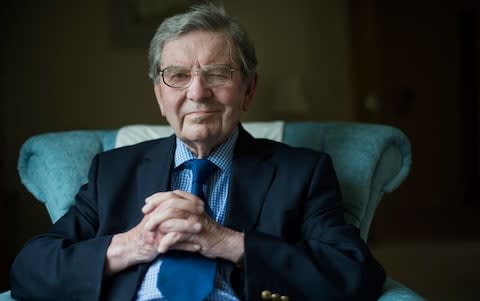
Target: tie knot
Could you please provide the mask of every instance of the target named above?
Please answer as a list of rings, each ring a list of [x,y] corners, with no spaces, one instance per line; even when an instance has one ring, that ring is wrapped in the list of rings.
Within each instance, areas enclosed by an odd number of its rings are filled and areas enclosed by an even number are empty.
[[[197,182],[201,184],[205,184],[208,179],[215,170],[217,166],[207,159],[193,159],[186,162],[186,167],[192,170],[192,180],[193,182]]]

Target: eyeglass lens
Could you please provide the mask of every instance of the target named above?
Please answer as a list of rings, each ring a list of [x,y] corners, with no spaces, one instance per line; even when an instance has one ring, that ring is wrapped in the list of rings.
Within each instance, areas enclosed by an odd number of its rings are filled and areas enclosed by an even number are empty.
[[[162,77],[165,84],[171,87],[180,88],[184,88],[188,86],[192,80],[194,73],[199,74],[207,85],[211,87],[216,86],[221,86],[226,84],[230,82],[232,78],[232,74],[234,69],[228,65],[213,65],[209,66],[206,66],[200,69],[193,71],[189,69],[184,67],[176,66],[167,67],[161,71]]]

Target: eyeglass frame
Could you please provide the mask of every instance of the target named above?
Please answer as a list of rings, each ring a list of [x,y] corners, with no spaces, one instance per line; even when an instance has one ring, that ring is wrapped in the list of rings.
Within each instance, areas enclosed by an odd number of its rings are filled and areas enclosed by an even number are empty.
[[[211,65],[207,65],[201,68],[194,70],[190,69],[190,73],[191,77],[188,83],[184,86],[179,87],[173,86],[169,84],[165,81],[164,73],[166,69],[174,67],[183,68],[182,66],[168,66],[162,69],[158,70],[160,68],[158,65],[157,70],[158,73],[161,77],[163,83],[167,86],[171,88],[178,89],[185,89],[189,87],[193,81],[195,75],[199,75],[203,79],[208,88],[218,87],[222,87],[229,84],[233,81],[233,72],[241,69],[239,68],[234,68],[228,64],[213,64]],[[208,83],[204,76],[205,68],[209,67],[213,67],[216,66],[222,66],[228,68],[228,71],[230,71],[230,76],[229,80],[224,83],[220,84],[214,85]],[[186,66],[184,70],[189,70]]]

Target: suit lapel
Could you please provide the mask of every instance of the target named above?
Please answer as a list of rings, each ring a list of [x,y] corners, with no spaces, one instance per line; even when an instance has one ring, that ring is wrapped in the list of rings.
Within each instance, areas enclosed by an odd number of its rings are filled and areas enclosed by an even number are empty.
[[[142,200],[157,192],[167,191],[170,190],[170,175],[173,164],[175,145],[175,136],[171,136],[163,140],[160,140],[151,150],[146,153],[142,162],[139,168],[138,183],[138,199]],[[141,209],[145,202],[139,201],[138,203],[139,207],[137,212],[141,213]]]
[[[162,139],[149,150],[144,156],[143,160],[139,166],[137,180],[137,210],[135,210],[137,216],[135,224],[139,222],[144,217],[140,209],[143,207],[145,198],[155,193],[170,190],[170,175],[173,164],[175,145],[175,136],[171,136],[165,139]],[[137,265],[137,269],[132,270],[131,273],[123,273],[126,275],[117,277],[115,285],[124,289],[118,289],[126,295],[134,297],[136,289],[142,280],[150,264],[145,263]],[[131,277],[136,277],[136,283],[132,281]]]
[[[271,185],[275,171],[275,167],[268,159],[271,153],[270,148],[262,146],[248,133],[240,126],[240,131],[234,154],[232,166],[232,176],[230,184],[229,203],[226,216],[225,225],[237,231],[247,231],[253,228],[257,221],[266,195]]]

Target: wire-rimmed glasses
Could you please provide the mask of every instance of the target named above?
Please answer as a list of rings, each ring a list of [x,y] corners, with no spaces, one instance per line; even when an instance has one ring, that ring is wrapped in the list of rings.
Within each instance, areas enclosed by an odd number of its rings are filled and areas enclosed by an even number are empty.
[[[195,74],[199,75],[208,87],[219,87],[231,83],[233,74],[236,69],[235,69],[229,65],[223,64],[216,64],[212,65],[207,65],[199,69],[193,70],[180,66],[169,66],[159,71],[164,83],[169,87],[182,89],[188,87],[191,83]]]

